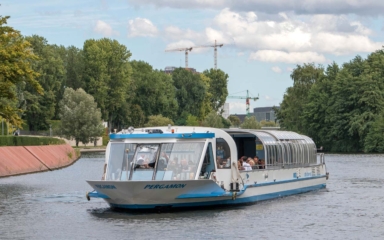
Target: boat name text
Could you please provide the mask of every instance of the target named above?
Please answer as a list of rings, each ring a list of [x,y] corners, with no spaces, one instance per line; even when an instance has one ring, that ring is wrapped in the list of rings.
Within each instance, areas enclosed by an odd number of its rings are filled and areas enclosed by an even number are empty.
[[[183,188],[188,184],[156,184],[152,185],[147,185],[143,188],[146,189],[164,189],[179,188]]]
[[[97,188],[104,189],[115,189],[117,188],[113,185],[103,185],[97,184],[95,185]]]

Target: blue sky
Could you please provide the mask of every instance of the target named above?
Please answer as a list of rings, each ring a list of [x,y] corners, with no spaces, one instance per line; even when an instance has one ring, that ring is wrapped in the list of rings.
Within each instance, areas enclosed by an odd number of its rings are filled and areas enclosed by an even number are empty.
[[[0,0],[0,16],[12,16],[7,23],[25,35],[36,34],[45,37],[50,44],[81,47],[86,39],[107,37],[118,40],[122,44],[126,45],[132,54],[132,59],[145,61],[158,69],[163,69],[167,66],[184,67],[184,52],[165,52],[165,49],[213,44],[215,40],[225,45],[218,49],[218,67],[229,74],[228,90],[230,96],[245,96],[248,89],[252,96],[260,96],[259,101],[251,101],[251,108],[279,105],[287,88],[291,86],[290,72],[296,65],[311,62],[325,66],[333,61],[341,64],[352,59],[356,55],[366,56],[371,52],[381,48],[384,44],[384,1],[368,0],[363,1],[347,0],[242,0],[124,0],[107,1],[39,0],[30,1]],[[195,48],[189,55],[189,66],[199,71],[214,67],[213,48]],[[245,113],[245,99],[228,99],[231,114]]]

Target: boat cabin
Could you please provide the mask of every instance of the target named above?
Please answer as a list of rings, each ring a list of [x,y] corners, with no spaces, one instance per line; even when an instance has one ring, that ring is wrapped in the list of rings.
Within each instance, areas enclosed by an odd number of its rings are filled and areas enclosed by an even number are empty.
[[[129,132],[125,131],[110,135],[110,142],[107,147],[106,154],[106,161],[107,167],[103,180],[121,181],[182,180],[190,180],[209,179],[214,171],[219,177],[221,172],[231,174],[231,170],[237,170],[237,160],[244,156],[252,157],[256,156],[262,161],[253,166],[249,171],[262,171],[270,169],[315,165],[318,163],[315,143],[310,138],[293,132],[270,130],[219,129],[199,127],[178,127],[173,128],[161,127],[150,131],[143,129],[134,130]]]

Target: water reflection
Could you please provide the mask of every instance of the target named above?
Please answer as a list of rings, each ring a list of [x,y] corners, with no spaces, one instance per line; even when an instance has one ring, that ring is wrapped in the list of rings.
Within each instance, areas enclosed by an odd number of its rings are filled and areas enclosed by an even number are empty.
[[[56,171],[12,177],[0,179],[0,239],[114,239],[154,239],[160,238],[173,239],[220,239],[237,238],[252,239],[258,238],[265,239],[325,239],[329,238],[344,239],[384,239],[384,230],[382,226],[384,222],[384,205],[383,177],[384,167],[384,155],[328,155],[326,159],[328,170],[331,174],[326,188],[319,191],[277,199],[250,205],[236,207],[161,213],[136,213],[111,210],[102,199],[85,200],[85,192],[92,190],[84,180],[91,179],[100,179],[104,161],[104,155],[100,154],[91,157],[87,154],[72,166]]]

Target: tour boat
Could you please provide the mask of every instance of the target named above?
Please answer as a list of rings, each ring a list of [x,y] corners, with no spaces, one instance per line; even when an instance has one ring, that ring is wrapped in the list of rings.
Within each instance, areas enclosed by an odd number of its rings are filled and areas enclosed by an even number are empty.
[[[102,198],[113,208],[136,210],[153,209],[170,209],[243,204],[256,202],[325,188],[328,177],[323,153],[317,153],[316,145],[309,137],[289,131],[254,129],[221,129],[205,127],[170,126],[135,129],[131,127],[120,132],[110,134],[110,141],[107,146],[105,158],[104,173],[101,180],[93,180],[87,181],[94,190],[86,194],[87,198]]]

